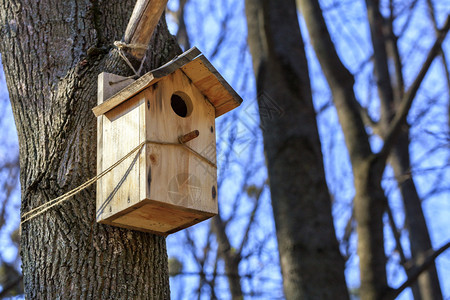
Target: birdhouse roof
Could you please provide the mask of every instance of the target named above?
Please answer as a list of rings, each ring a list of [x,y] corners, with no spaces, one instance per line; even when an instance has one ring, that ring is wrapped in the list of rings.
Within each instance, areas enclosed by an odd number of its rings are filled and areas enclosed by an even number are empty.
[[[239,106],[242,102],[241,98],[212,65],[204,55],[195,47],[193,47],[164,65],[147,73],[117,93],[101,104],[92,109],[96,116],[102,115],[138,93],[179,69],[183,72],[200,91],[211,103],[215,108],[215,116],[217,117]]]

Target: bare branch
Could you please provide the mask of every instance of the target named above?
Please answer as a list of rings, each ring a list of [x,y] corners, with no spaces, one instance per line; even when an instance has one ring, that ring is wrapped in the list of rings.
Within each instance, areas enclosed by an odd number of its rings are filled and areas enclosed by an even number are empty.
[[[159,21],[168,1],[169,0],[137,0],[133,12],[126,29],[124,37],[124,42],[128,44],[148,46],[154,30]],[[139,48],[133,48],[130,52],[132,56],[138,60],[140,60],[144,57],[146,50]]]
[[[382,298],[385,300],[394,300],[401,293],[413,283],[417,280],[419,276],[431,266],[439,255],[446,251],[450,246],[450,241],[443,246],[430,254],[424,259],[422,264],[416,267],[410,268],[410,274],[405,282],[398,288],[390,291],[386,293],[386,295]]]
[[[450,91],[450,74],[449,67],[447,63],[447,59],[446,55],[441,46],[440,50],[440,54],[442,58],[442,62],[444,69],[445,74],[447,81],[447,86],[449,93]],[[437,36],[439,34],[439,30],[436,18],[434,6],[432,0],[427,0],[427,4],[429,9],[430,16]],[[450,104],[449,106],[449,117],[450,115]],[[449,119],[449,126],[450,124],[450,117]]]
[[[226,233],[226,225],[222,220],[220,215],[216,215],[211,221],[211,227],[216,237],[218,246],[218,253],[223,259],[225,263],[225,270],[227,274],[235,274],[235,276],[228,276],[229,289],[233,299],[241,299],[238,297],[242,297],[242,287],[240,282],[239,271],[239,265],[241,258],[232,246],[230,242],[229,238]]]
[[[397,112],[391,122],[384,139],[384,146],[378,154],[381,158],[386,158],[395,143],[398,134],[403,125],[405,124],[408,113],[412,105],[412,103],[421,84],[435,57],[438,55],[440,47],[448,32],[450,27],[450,16],[448,16],[444,26],[440,31],[440,33],[434,44],[430,50],[426,59],[419,73],[402,100]]]
[[[418,1],[419,0],[415,0],[410,3],[411,4],[406,4],[403,10],[397,15],[401,15],[407,12],[408,15],[407,16],[403,26],[400,30],[399,37],[403,36],[406,31],[411,23],[413,15],[414,9]],[[397,16],[393,17],[396,18]]]
[[[230,33],[227,29],[228,24],[230,19],[231,19],[233,13],[235,13],[233,9],[228,9],[225,15],[222,19],[220,23],[221,30],[216,42],[215,46],[211,53],[210,57],[212,59],[218,54],[220,49],[221,49],[223,44],[226,39],[227,35]]]
[[[374,53],[374,69],[380,102],[381,112],[381,120],[388,123],[391,117],[391,110],[390,108],[394,98],[394,96],[388,65],[388,58],[386,50],[386,39],[383,30],[383,26],[385,21],[379,9],[379,1],[370,0],[366,0],[367,13],[370,27],[372,44]]]
[[[394,99],[398,101],[403,98],[404,90],[404,80],[402,70],[402,65],[401,58],[397,42],[398,38],[394,32],[394,22],[395,18],[394,13],[394,1],[390,0],[389,4],[390,8],[390,14],[385,25],[385,34],[387,38],[387,52],[389,56],[393,58],[395,70],[395,83],[392,84],[394,89]]]
[[[215,258],[214,267],[212,278],[209,282],[210,284],[210,299],[217,299],[217,297],[215,291],[216,281],[217,277],[218,263],[219,261],[218,252]]]
[[[406,257],[404,253],[403,246],[402,248],[400,237],[401,239],[400,233],[396,226],[392,211],[390,206],[389,203],[386,203],[386,209],[390,226],[396,243],[396,249],[398,252],[400,256],[400,264],[402,264],[403,265],[406,261]]]
[[[360,111],[361,117],[363,121],[366,126],[370,126],[374,131],[374,132],[378,132],[379,131],[378,126],[379,128],[379,123],[373,119],[370,115],[367,107],[364,107],[359,104],[359,101],[358,103]]]
[[[0,299],[7,296],[9,292],[15,288],[20,284],[21,284],[23,280],[23,276],[19,276],[19,277],[12,281],[6,284],[3,288],[3,289],[0,293]]]
[[[354,77],[344,65],[338,55],[334,44],[332,40],[323,16],[322,11],[318,2],[310,0],[300,1],[300,7],[305,20],[313,47],[333,95],[334,101],[345,136],[346,143],[350,154],[351,160],[362,160],[372,155],[367,135],[361,115],[360,105],[356,99],[353,88],[354,82]]]
[[[183,46],[184,50],[191,49],[189,36],[188,34],[185,19],[185,8],[188,1],[189,0],[180,0],[179,3],[179,7],[177,11],[172,13],[173,16],[178,25],[176,36],[178,43]]]
[[[261,195],[264,190],[264,186],[257,190],[255,197],[254,204],[252,210],[250,214],[250,218],[246,227],[245,233],[237,252],[237,255],[240,257],[242,254],[243,249],[247,243],[250,231],[255,219],[257,209],[258,209],[261,196]]]

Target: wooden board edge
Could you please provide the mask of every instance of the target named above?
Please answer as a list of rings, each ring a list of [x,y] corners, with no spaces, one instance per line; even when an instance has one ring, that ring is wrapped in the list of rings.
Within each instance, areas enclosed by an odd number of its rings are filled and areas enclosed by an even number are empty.
[[[132,83],[115,94],[107,100],[101,104],[93,108],[92,111],[97,118],[100,115],[104,114],[117,106],[128,99],[134,96],[147,87],[159,81],[159,78],[154,78],[152,73],[147,73]]]
[[[116,213],[111,214],[105,217],[102,213],[99,214],[97,206],[96,209],[96,222],[100,223],[109,224],[114,220],[125,215],[134,210],[138,209],[145,204],[141,201],[123,210]]]
[[[201,60],[202,62],[209,71],[216,77],[219,82],[224,88],[233,98],[234,102],[238,105],[236,107],[240,105],[243,101],[243,100],[240,96],[231,86],[222,76],[204,55],[200,55],[197,59]],[[229,102],[224,102],[227,103]]]
[[[239,95],[214,67],[204,55],[200,55],[190,62],[194,64],[200,62],[207,70],[217,81],[221,88],[229,95],[229,99],[215,105],[213,99],[211,99],[204,93],[200,87],[199,89],[202,93],[209,101],[215,108],[216,112],[216,118],[230,111],[239,106],[244,101]],[[193,81],[195,86],[195,82],[189,75],[189,62],[188,64],[180,67],[184,74]]]
[[[242,102],[237,102],[233,99],[226,102],[224,102],[220,105],[216,107],[215,108],[215,118],[217,118],[222,115],[238,107],[239,107]],[[229,107],[226,106],[230,105],[229,106]]]
[[[107,219],[98,221],[97,222],[101,224],[128,229],[143,232],[159,235],[165,237],[166,237],[170,234],[172,234],[197,224],[201,222],[209,219],[217,215],[218,214],[211,214],[209,215],[202,215],[202,217],[194,220],[191,222],[186,223],[180,226],[170,230],[166,232],[161,232],[142,228],[123,224],[121,223],[116,223],[112,220]]]
[[[197,47],[193,47],[178,56],[175,57],[170,61],[160,67],[157,68],[149,72],[155,76],[155,77],[159,78],[164,77],[172,73],[178,69],[179,69],[192,61],[201,54],[201,52]]]
[[[199,215],[203,215],[208,216],[212,214],[212,215],[216,215],[218,213],[214,211],[202,211],[177,205],[172,204],[155,200],[152,200],[147,198],[138,203],[143,205],[150,204],[157,204],[162,207],[171,209],[175,209]]]
[[[180,226],[166,232],[167,235],[172,234],[186,228],[190,227],[208,219],[209,219],[217,215],[218,214],[214,214],[206,215],[206,214],[201,217],[202,218],[195,219],[191,222],[186,223]]]
[[[108,217],[104,218],[100,215],[96,218],[96,222],[99,223],[113,226],[135,230],[165,236],[176,232],[201,222],[217,215],[218,211],[211,212],[201,211],[158,201],[149,199],[146,198],[132,206]],[[160,206],[179,210],[184,211],[198,215],[199,217],[195,219],[190,222],[183,224],[177,227],[166,232],[160,232],[141,228],[114,222],[117,219],[133,211],[138,209],[147,204],[156,204]]]
[[[167,237],[169,233],[159,232],[132,226],[123,224],[121,223],[116,223],[112,221],[104,220],[100,220],[102,221],[98,221],[98,223],[111,226],[118,227],[126,229],[133,230],[141,232],[147,232],[145,233],[155,234],[160,236]]]

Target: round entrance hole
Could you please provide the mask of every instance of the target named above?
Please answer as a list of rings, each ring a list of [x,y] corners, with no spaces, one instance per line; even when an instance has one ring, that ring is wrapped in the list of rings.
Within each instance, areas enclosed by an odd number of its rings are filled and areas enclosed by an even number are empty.
[[[189,97],[185,94],[180,92],[175,92],[171,97],[171,106],[174,112],[179,116],[184,118],[189,116],[191,114],[193,106],[191,101]]]

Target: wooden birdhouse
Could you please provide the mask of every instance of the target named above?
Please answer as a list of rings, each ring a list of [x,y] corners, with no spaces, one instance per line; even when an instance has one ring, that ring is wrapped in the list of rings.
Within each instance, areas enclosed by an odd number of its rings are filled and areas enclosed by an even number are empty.
[[[97,206],[96,217],[98,222],[111,225],[166,235],[188,227],[218,214],[217,190],[215,118],[239,106],[242,100],[197,48],[193,48],[165,65],[146,74],[135,81],[127,78],[107,73],[99,74],[98,105],[92,110],[98,118],[98,133],[97,174],[107,171],[97,182]]]

